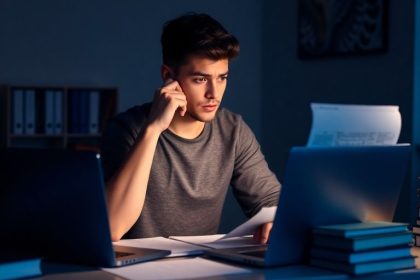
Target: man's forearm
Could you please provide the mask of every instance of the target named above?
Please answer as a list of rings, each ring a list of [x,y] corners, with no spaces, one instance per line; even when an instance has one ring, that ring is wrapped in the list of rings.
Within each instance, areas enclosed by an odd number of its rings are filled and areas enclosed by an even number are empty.
[[[143,208],[150,172],[156,147],[160,132],[148,126],[139,140],[130,156],[123,166],[107,184],[107,197],[109,217],[111,233],[111,237],[113,241],[119,240],[133,225],[139,217]]]

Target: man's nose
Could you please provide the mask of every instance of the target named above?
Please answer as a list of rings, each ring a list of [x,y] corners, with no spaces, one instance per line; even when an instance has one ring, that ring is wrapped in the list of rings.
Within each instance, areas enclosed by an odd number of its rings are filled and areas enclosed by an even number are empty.
[[[217,93],[217,86],[214,81],[210,81],[212,82],[209,82],[207,88],[205,96],[208,99],[216,99]]]

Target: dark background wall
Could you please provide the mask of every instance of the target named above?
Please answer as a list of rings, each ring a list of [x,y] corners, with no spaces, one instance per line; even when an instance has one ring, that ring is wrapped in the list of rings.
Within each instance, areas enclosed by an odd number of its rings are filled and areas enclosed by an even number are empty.
[[[385,53],[359,56],[331,57],[309,60],[302,60],[298,58],[297,51],[298,33],[297,27],[298,1],[265,1],[263,5],[263,51],[262,118],[263,140],[262,144],[266,152],[269,163],[280,176],[286,161],[288,150],[293,146],[306,144],[311,124],[310,102],[361,104],[370,104],[399,105],[403,121],[399,143],[412,142],[412,107],[413,55],[414,1],[397,1],[389,0],[388,38],[388,49]],[[407,180],[402,193],[397,214],[398,219],[409,220],[409,208],[412,191]]]
[[[368,104],[399,104],[403,119],[401,142],[411,142],[413,17],[414,1],[389,1],[388,51],[384,54],[331,58],[306,61],[297,59],[297,27],[298,1],[261,1],[255,0],[233,1],[194,1],[190,0],[178,1],[165,0],[151,1],[125,0],[102,1],[26,0],[0,0],[0,84],[80,86],[114,86],[119,88],[119,111],[150,100],[154,90],[161,85],[159,70],[161,61],[159,40],[162,24],[167,20],[189,11],[209,13],[224,24],[226,28],[237,36],[241,43],[241,55],[231,63],[229,84],[223,106],[242,114],[258,138],[273,170],[281,178],[289,147],[296,145],[305,145],[311,122],[309,102],[320,102]],[[229,195],[221,231],[227,230],[244,219],[234,200]],[[410,198],[408,185],[403,192],[401,205],[407,205]],[[408,218],[409,207],[402,207],[398,211],[400,217]]]
[[[262,8],[260,2],[253,0],[241,1],[241,5],[228,1],[181,1],[161,0],[157,1],[117,0],[109,1],[28,0],[0,0],[0,82],[16,84],[117,86],[120,91],[119,110],[122,111],[136,104],[140,104],[150,100],[155,89],[161,85],[160,72],[161,59],[160,44],[160,37],[162,26],[167,20],[191,11],[209,13],[219,20],[240,39],[242,49],[240,58],[232,63],[230,80],[225,105],[243,114],[258,135],[260,134],[260,124],[261,100],[260,96],[261,78],[261,38]]]

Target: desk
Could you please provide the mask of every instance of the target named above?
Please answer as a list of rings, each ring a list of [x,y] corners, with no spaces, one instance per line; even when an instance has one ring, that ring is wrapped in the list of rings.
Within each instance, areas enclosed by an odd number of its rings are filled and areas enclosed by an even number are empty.
[[[297,266],[280,267],[264,269],[252,268],[251,267],[238,265],[238,267],[246,268],[251,270],[250,274],[229,275],[205,277],[194,278],[194,279],[219,280],[249,280],[253,279],[260,280],[291,279],[327,279],[331,280],[342,279],[350,279],[354,278],[346,274],[338,273],[303,265]],[[82,266],[54,263],[43,263],[43,269],[44,275],[41,277],[33,278],[39,280],[66,280],[70,279],[93,280],[101,279],[110,280],[121,280],[125,278],[103,271],[93,268]],[[420,258],[416,258],[416,263],[417,269],[413,269],[391,272],[373,274],[366,276],[359,276],[353,279],[361,280],[392,279],[420,279]],[[175,261],[180,258],[171,258],[167,259],[157,260],[160,262],[168,262]],[[420,257],[420,248],[413,248],[413,254]],[[186,270],[184,279],[190,279],[188,273]],[[142,279],[140,272],[138,279]]]

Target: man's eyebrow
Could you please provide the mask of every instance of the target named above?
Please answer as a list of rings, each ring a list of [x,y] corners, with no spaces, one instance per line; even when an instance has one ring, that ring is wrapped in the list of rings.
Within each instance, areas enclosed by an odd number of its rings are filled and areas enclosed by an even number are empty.
[[[198,76],[211,77],[212,75],[210,74],[198,71],[195,71],[193,72],[189,75],[194,76]],[[228,75],[229,70],[228,72],[227,70],[227,72],[222,74],[218,75],[219,77]]]

